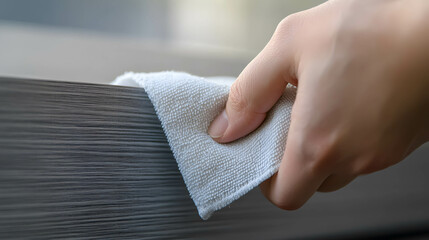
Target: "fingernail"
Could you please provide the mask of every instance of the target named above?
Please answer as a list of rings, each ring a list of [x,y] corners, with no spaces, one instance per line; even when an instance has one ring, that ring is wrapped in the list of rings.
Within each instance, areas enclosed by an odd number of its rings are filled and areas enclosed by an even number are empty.
[[[209,135],[213,138],[218,138],[222,137],[224,133],[227,128],[228,124],[228,120],[225,109],[223,110],[221,114],[219,114],[211,124],[208,130]]]

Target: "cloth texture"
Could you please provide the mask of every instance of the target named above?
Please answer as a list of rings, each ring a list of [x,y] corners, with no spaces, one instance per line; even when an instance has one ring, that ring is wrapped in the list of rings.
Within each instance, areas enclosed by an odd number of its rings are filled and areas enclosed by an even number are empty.
[[[186,185],[202,219],[206,220],[216,211],[228,205],[242,196],[271,176],[278,170],[284,151],[290,120],[290,115],[296,94],[296,87],[288,86],[275,106],[271,109],[262,125],[249,135],[231,143],[221,144],[214,141],[207,133],[208,127],[213,120],[225,107],[231,85],[234,79],[226,77],[203,78],[180,72],[138,73],[130,72],[116,78],[112,84],[144,88],[153,104]]]

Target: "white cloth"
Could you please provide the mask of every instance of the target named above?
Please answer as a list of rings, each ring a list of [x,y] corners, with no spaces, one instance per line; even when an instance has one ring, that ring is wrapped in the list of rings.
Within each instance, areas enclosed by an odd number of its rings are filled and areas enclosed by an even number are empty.
[[[117,78],[112,84],[139,87],[144,88],[153,104],[163,128],[186,185],[202,219],[207,220],[214,211],[221,209],[245,194],[271,176],[278,170],[283,154],[290,121],[290,114],[297,90],[293,87],[287,87],[282,97],[268,114],[263,124],[251,134],[234,142],[226,144],[220,144],[214,141],[207,133],[208,128],[213,119],[224,109],[227,100],[230,86],[232,82],[231,78],[225,78],[219,77],[206,79],[179,72],[162,72],[158,73],[127,73]]]

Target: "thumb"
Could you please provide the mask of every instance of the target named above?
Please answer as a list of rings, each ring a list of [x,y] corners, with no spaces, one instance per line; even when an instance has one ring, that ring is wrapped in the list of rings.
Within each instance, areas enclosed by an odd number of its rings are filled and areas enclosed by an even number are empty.
[[[267,45],[249,64],[238,77],[231,87],[225,110],[213,120],[208,130],[209,135],[216,141],[220,143],[230,142],[247,135],[261,125],[265,118],[267,113],[278,100],[282,94],[288,82],[295,83],[293,62],[294,56],[292,51],[291,36],[285,37],[283,28],[289,24],[283,21],[279,25],[271,40]]]

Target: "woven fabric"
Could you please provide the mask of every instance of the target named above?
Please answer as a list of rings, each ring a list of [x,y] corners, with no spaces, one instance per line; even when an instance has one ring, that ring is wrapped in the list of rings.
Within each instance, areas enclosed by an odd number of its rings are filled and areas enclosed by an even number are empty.
[[[290,114],[297,90],[293,87],[287,87],[282,97],[269,113],[261,126],[249,135],[231,143],[225,144],[220,144],[214,141],[207,133],[209,125],[225,106],[232,81],[231,78],[202,78],[179,72],[161,72],[159,73],[127,73],[117,78],[112,84],[139,87],[144,88],[153,104],[161,123],[185,183],[202,219],[207,220],[213,212],[226,206],[246,193],[274,174],[278,169],[283,155],[290,121]]]

